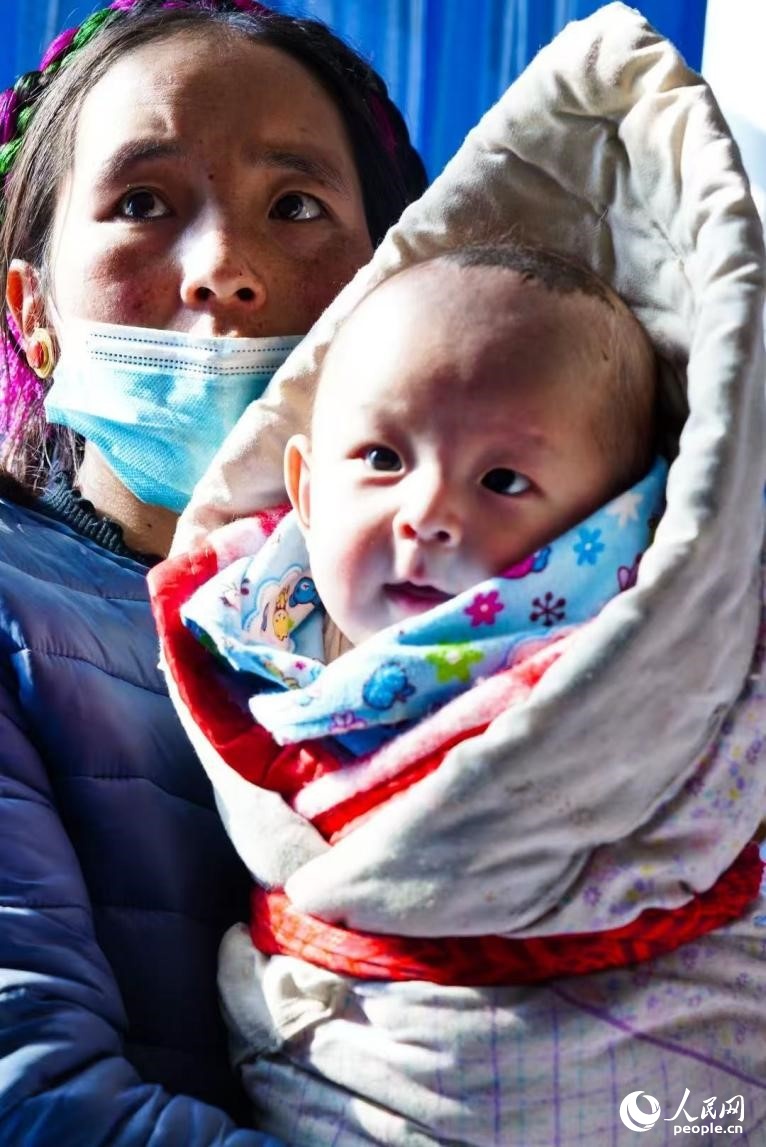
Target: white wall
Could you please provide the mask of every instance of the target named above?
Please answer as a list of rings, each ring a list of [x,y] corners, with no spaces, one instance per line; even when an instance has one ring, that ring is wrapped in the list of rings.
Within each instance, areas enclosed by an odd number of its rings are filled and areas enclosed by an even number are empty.
[[[766,220],[766,0],[708,0],[702,68],[702,72],[712,88],[742,153],[742,157],[753,187],[753,192],[762,220]]]

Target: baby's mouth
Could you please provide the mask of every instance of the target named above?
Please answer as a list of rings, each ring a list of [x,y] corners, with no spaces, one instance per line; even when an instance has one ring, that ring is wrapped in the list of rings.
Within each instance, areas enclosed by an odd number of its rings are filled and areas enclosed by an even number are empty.
[[[418,613],[435,607],[451,599],[452,595],[434,586],[426,584],[419,584],[406,581],[397,583],[389,583],[384,586],[385,595],[395,604],[407,612]]]

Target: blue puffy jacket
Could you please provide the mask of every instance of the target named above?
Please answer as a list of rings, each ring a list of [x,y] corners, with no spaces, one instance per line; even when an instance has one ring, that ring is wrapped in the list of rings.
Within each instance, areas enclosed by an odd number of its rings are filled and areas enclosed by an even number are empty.
[[[239,1130],[222,1108],[234,1110],[237,1088],[228,1067],[225,1036],[216,1000],[216,951],[226,926],[246,916],[248,880],[218,820],[207,780],[174,715],[157,664],[157,643],[145,588],[145,566],[112,553],[52,517],[0,500],[0,1143],[5,1147],[122,1147],[214,1144],[241,1147],[275,1143],[252,1131]]]

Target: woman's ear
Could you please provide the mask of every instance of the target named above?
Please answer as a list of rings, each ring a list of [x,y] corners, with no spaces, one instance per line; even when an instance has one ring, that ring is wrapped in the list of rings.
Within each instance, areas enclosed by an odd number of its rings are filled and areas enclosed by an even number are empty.
[[[284,480],[289,499],[297,515],[304,534],[308,532],[310,524],[310,441],[305,435],[294,435],[289,440],[285,448],[284,463]]]
[[[20,259],[13,259],[9,267],[6,284],[6,299],[7,305],[22,336],[22,342],[25,348],[34,331],[38,328],[46,326],[46,309],[38,271],[29,263]]]

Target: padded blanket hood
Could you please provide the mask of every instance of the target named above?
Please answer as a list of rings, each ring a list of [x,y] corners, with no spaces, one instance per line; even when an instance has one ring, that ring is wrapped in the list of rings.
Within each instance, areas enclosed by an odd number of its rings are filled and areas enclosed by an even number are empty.
[[[634,588],[614,599],[543,678],[528,699],[449,752],[437,770],[380,810],[333,847],[315,848],[285,876],[284,887],[297,908],[359,928],[419,935],[542,933],[607,926],[582,893],[593,867],[652,864],[654,894],[626,915],[652,904],[676,905],[713,882],[754,834],[764,796],[763,761],[743,807],[725,823],[691,815],[692,778],[725,785],[721,738],[736,738],[758,677],[764,470],[763,250],[761,228],[734,145],[708,88],[637,12],[613,3],[588,19],[568,26],[538,57],[473,131],[443,173],[388,234],[369,265],[356,276],[281,370],[247,427],[247,449],[262,452],[260,504],[278,501],[280,449],[311,392],[317,368],[336,324],[372,286],[400,268],[472,239],[512,234],[574,254],[615,286],[642,321],[669,368],[665,382],[672,402],[683,388],[689,410],[669,476],[667,508]]]

